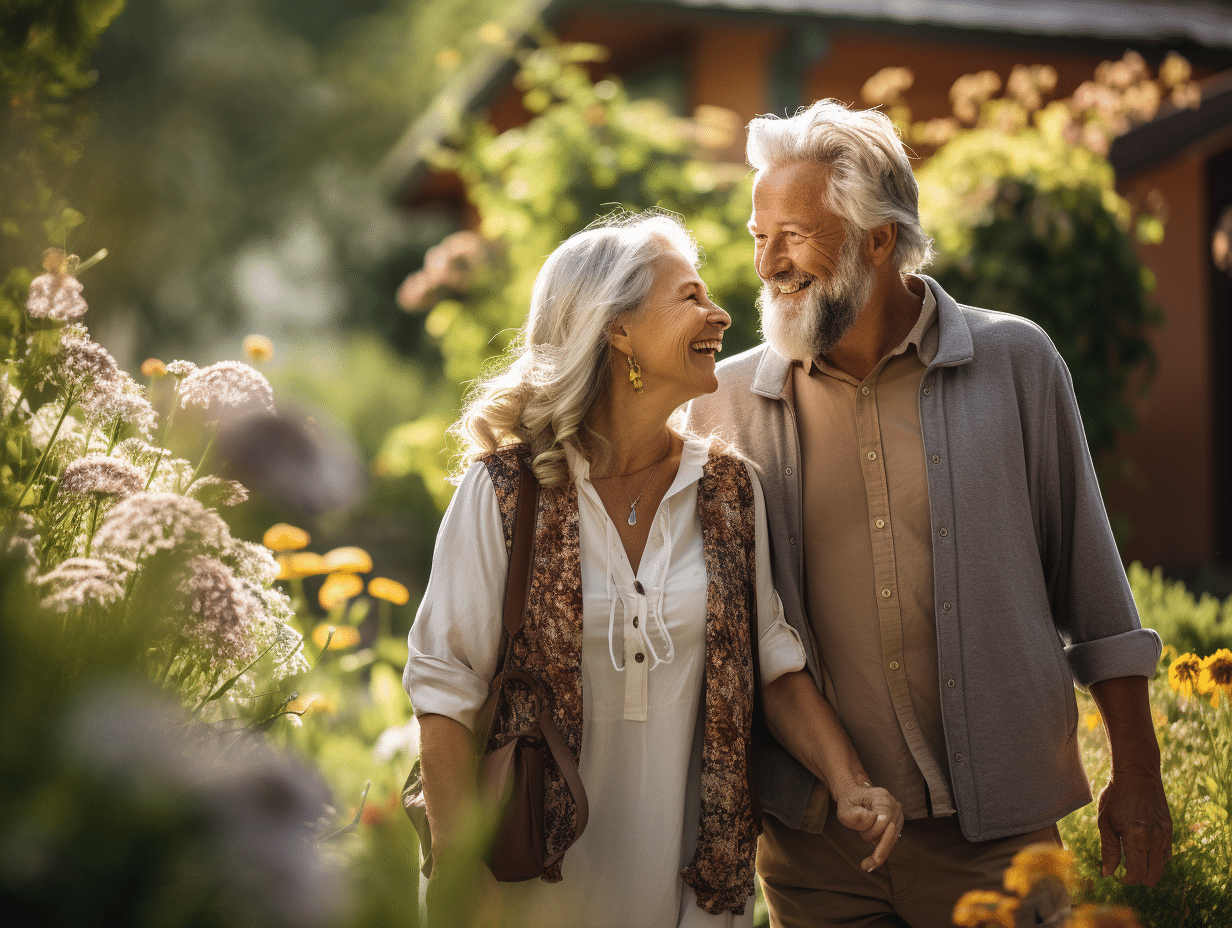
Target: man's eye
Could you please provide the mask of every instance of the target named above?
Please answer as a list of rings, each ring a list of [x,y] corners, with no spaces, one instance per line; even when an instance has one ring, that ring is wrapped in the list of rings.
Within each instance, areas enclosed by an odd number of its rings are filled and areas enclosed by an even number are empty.
[[[797,232],[787,232],[787,238],[789,242],[796,243],[803,241],[804,237],[803,235]]]

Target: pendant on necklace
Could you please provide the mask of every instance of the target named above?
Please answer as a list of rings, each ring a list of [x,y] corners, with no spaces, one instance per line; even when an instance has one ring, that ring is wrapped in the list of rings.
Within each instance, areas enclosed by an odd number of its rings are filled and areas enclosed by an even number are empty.
[[[627,521],[629,526],[635,526],[637,522],[636,503],[632,503]]]

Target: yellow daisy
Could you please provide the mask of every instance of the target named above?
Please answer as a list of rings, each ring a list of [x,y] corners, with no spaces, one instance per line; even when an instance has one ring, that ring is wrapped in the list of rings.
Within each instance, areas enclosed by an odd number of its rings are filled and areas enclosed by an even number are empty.
[[[373,568],[373,562],[369,554],[361,548],[351,546],[333,549],[324,555],[325,562],[329,569],[336,572],[363,573],[370,572]]]
[[[1174,660],[1169,667],[1168,678],[1170,686],[1183,697],[1190,698],[1194,695],[1195,688],[1199,681],[1202,665],[1202,660],[1192,653],[1184,653]]]
[[[1220,694],[1232,700],[1232,650],[1221,648],[1202,660],[1197,687],[1198,692],[1212,695],[1211,706],[1218,706]]]
[[[266,547],[276,552],[297,550],[306,547],[311,540],[309,534],[304,530],[286,523],[277,523],[265,531],[263,538],[263,542]]]
[[[325,580],[318,594],[318,599],[322,607],[328,611],[341,603],[358,595],[363,592],[364,584],[360,578],[350,573],[331,573]]]
[[[402,584],[386,577],[375,577],[368,583],[368,593],[375,598],[385,600],[396,605],[405,605],[409,600],[409,590]]]
[[[1057,877],[1071,893],[1076,885],[1077,879],[1074,870],[1072,853],[1053,844],[1037,843],[1028,846],[1016,854],[1004,876],[1005,888],[1021,897],[1026,896],[1040,879],[1049,875]]]

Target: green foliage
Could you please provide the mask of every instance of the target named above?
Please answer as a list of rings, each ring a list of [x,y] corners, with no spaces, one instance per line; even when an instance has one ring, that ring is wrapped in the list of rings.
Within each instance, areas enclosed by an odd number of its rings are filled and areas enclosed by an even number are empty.
[[[710,108],[687,120],[672,116],[658,100],[633,100],[616,80],[592,81],[583,65],[604,56],[604,50],[591,45],[548,45],[522,55],[517,83],[534,118],[526,124],[497,135],[486,123],[472,118],[455,149],[437,153],[436,167],[458,171],[480,216],[479,231],[497,256],[478,270],[466,294],[437,303],[428,313],[423,328],[439,347],[447,379],[460,385],[451,409],[461,406],[461,387],[473,381],[510,346],[525,319],[534,279],[544,259],[563,240],[613,209],[639,211],[655,207],[680,213],[706,254],[702,273],[715,300],[732,314],[733,325],[724,342],[731,353],[749,347],[757,341],[757,279],[749,258],[747,223],[751,180],[743,166],[717,163],[713,153],[731,143],[737,125],[732,114]],[[379,459],[388,473],[419,473],[442,505],[450,496],[439,455],[447,422],[433,415],[392,431]]]
[[[1165,578],[1160,567],[1150,571],[1135,561],[1129,568],[1128,577],[1143,625],[1157,631],[1165,643],[1177,653],[1213,654],[1219,648],[1232,649],[1232,598],[1222,602],[1207,593],[1196,599],[1182,583]]]
[[[1105,159],[1036,127],[1007,133],[984,127],[960,131],[920,168],[921,212],[940,252],[931,273],[958,301],[1023,316],[1039,323],[1051,337],[1071,371],[1090,449],[1096,454],[1112,449],[1118,433],[1133,427],[1133,387],[1141,388],[1153,360],[1149,331],[1163,319],[1147,298],[1153,281],[1133,250],[1128,206],[1114,191],[1112,171]]]

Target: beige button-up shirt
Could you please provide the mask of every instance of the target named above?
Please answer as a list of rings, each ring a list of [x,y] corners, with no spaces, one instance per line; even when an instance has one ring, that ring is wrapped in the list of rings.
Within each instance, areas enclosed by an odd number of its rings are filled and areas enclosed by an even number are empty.
[[[908,818],[954,814],[940,706],[930,509],[924,445],[921,433],[919,398],[923,376],[937,349],[937,303],[926,286],[921,314],[910,334],[861,382],[819,359],[809,366],[795,365],[791,376],[800,437],[806,598],[811,628],[834,690],[837,711],[872,779],[899,799]]]

